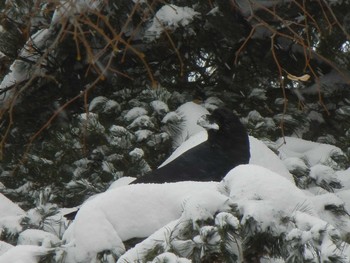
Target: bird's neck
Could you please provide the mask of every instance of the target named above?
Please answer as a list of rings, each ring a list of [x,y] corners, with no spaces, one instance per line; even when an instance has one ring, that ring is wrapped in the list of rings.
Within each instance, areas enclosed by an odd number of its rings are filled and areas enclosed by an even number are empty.
[[[235,144],[245,144],[245,143],[248,139],[247,133],[244,131],[246,130],[238,131],[236,129],[234,133],[232,133],[222,130],[209,130],[208,133],[208,142],[214,146],[216,145],[225,148],[229,147],[236,146]]]

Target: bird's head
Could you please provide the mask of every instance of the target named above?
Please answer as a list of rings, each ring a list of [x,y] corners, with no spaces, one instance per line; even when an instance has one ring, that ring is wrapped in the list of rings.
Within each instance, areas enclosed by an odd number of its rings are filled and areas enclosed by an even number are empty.
[[[198,119],[197,124],[207,130],[219,130],[220,128],[220,127],[214,118],[211,114],[207,114],[202,116]]]
[[[237,116],[230,110],[226,108],[216,108],[212,113],[207,115],[203,115],[197,122],[198,125],[206,129],[209,135],[208,139],[213,139],[218,137],[222,137],[227,142],[230,140],[241,140],[248,141],[248,136],[245,128],[242,124]]]
[[[206,129],[207,130],[222,130],[226,128],[230,128],[230,126],[242,126],[242,125],[238,117],[230,110],[226,108],[217,108],[210,114],[205,115],[201,116],[197,122],[198,125]]]

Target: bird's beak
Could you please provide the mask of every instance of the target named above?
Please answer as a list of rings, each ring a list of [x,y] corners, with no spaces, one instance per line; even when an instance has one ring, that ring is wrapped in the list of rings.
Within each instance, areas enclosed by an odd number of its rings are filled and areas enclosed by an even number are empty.
[[[204,115],[200,117],[197,122],[198,125],[206,129],[207,130],[219,130],[219,125],[212,120],[211,119],[211,115]]]

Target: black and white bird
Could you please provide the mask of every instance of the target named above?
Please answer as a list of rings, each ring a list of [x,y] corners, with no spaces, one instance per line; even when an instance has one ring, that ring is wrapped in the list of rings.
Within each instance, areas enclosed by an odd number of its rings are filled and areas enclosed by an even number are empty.
[[[230,110],[226,108],[217,108],[211,114],[202,116],[196,123],[206,129],[208,134],[208,139],[200,144],[188,150],[169,163],[133,181],[132,184],[145,183],[165,183],[185,181],[220,181],[230,170],[239,165],[249,163],[250,155],[250,148],[248,135],[246,130],[236,115]]]
[[[250,155],[250,149],[249,138],[246,130],[236,115],[230,110],[226,108],[217,108],[210,114],[200,117],[197,124],[206,129],[208,134],[208,139],[194,147],[189,149],[170,162],[151,172],[131,182],[131,184],[153,183],[157,184],[178,182],[185,181],[221,181],[228,172],[235,167],[241,164],[245,164],[249,163]],[[77,212],[76,210],[64,216],[70,220],[74,219]]]

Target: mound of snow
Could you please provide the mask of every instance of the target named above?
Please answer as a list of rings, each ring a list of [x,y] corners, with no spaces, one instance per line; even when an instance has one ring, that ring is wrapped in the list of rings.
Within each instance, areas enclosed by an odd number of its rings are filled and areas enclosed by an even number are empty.
[[[176,240],[176,232],[186,231],[181,227],[191,221],[194,229],[202,233],[205,229],[210,230],[210,226],[199,227],[196,223],[197,219],[211,218],[214,211],[231,211],[229,207],[237,204],[241,218],[240,223],[231,213],[223,212],[216,214],[215,221],[219,226],[222,218],[229,218],[234,227],[248,225],[253,220],[257,223],[258,231],[264,231],[273,232],[277,237],[284,233],[289,233],[287,238],[291,241],[301,236],[310,241],[323,240],[327,246],[320,248],[321,254],[326,259],[330,249],[336,249],[330,235],[334,235],[338,231],[335,226],[342,231],[341,227],[336,224],[335,215],[325,210],[325,206],[342,206],[342,201],[333,194],[322,195],[314,197],[306,194],[287,179],[278,174],[258,165],[241,165],[231,170],[219,185],[219,190],[224,196],[220,197],[215,189],[201,195],[193,195],[184,207],[184,211],[179,219],[175,220],[164,226],[119,258],[118,263],[144,261],[147,254],[151,252],[154,247],[160,247],[165,251],[173,251],[177,245],[191,252],[193,248],[199,245],[199,240]],[[350,221],[344,217],[340,221]],[[328,233],[321,237],[318,233]],[[283,223],[283,219],[288,219]]]
[[[0,257],[1,259],[1,255],[2,255],[13,247],[12,245],[3,241],[0,241]]]
[[[297,157],[305,160],[308,162],[309,166],[313,166],[317,164],[321,164],[330,165],[335,164],[331,157],[335,155],[344,155],[341,149],[337,147],[332,145],[319,143],[308,141],[302,139],[291,137],[284,137],[285,142],[284,144],[283,137],[275,142],[278,146],[280,145],[279,149],[278,149],[281,159],[284,159],[290,157]]]
[[[122,241],[138,237],[138,238],[147,237],[163,226],[181,216],[185,200],[195,193],[203,191],[203,189],[216,191],[218,183],[212,182],[179,182],[181,183],[159,184],[139,184],[123,186],[107,191],[84,203],[78,213],[74,222],[65,233],[64,239],[67,243],[67,262],[84,262],[90,260],[95,257],[97,253],[106,250],[111,250],[114,254],[119,256],[126,251]]]
[[[52,246],[57,244],[60,242],[59,238],[55,235],[42,230],[36,229],[28,229],[22,232],[21,232],[18,238],[17,244],[20,245],[35,245],[39,246],[43,245],[46,247],[52,247]]]
[[[16,234],[22,230],[22,227],[20,223],[25,214],[25,212],[16,204],[11,201],[6,197],[4,195],[0,194],[0,235],[5,229],[8,233],[15,234]]]
[[[15,216],[24,215],[25,212],[16,204],[14,203],[2,194],[0,192],[0,219],[5,216],[3,215],[10,216]]]
[[[286,215],[291,215],[295,211],[304,207],[308,209],[309,213],[313,215],[317,214],[312,204],[306,195],[290,181],[276,173],[263,167],[255,165],[240,165],[229,172],[222,182],[224,188],[229,189],[229,196],[238,204],[243,216],[242,223],[244,223],[250,218],[254,218],[263,223],[261,226],[263,230],[269,227],[275,228],[279,226],[281,222],[277,222],[281,216],[280,214],[282,210]]]
[[[48,248],[30,245],[18,245],[14,247],[5,252],[4,254],[0,256],[0,263],[11,263],[9,262],[18,263],[38,263],[40,257],[45,255],[49,253],[53,249],[48,249]]]

